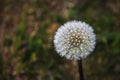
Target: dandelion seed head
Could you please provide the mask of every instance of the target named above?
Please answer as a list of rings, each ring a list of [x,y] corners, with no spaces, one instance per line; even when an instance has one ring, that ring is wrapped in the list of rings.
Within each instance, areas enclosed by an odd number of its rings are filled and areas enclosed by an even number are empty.
[[[54,42],[55,48],[58,54],[62,55],[60,56],[64,56],[68,59],[75,60],[79,60],[84,58],[88,55],[94,50],[96,42],[95,43],[96,38],[93,30],[92,27],[84,22],[78,21],[71,21],[64,24],[65,25],[60,26],[56,32],[55,36],[54,37]]]

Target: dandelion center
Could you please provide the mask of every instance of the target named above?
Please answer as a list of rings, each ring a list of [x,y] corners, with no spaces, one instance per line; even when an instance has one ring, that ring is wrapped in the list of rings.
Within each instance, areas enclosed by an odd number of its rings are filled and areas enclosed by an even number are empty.
[[[70,44],[70,47],[73,47],[71,48],[76,47],[81,46],[79,45],[83,42],[83,38],[82,40],[81,35],[77,34],[73,33],[75,34],[71,34],[68,41],[68,44]]]

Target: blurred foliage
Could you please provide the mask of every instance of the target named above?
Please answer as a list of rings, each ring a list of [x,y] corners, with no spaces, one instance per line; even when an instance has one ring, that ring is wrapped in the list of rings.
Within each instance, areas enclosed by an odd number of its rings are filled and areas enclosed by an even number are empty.
[[[1,1],[0,2],[0,80],[78,80],[79,76],[78,75],[77,63],[74,61],[70,61],[60,57],[56,52],[54,49],[53,41],[53,37],[55,32],[58,27],[68,21],[73,20],[81,20],[86,22],[90,24],[94,29],[96,34],[97,42],[95,50],[92,54],[85,59],[83,60],[84,66],[85,79],[88,80],[120,80],[120,24],[120,14],[119,16],[120,10],[120,1],[118,0],[92,0],[94,1],[86,0],[64,0],[27,0],[3,0]]]

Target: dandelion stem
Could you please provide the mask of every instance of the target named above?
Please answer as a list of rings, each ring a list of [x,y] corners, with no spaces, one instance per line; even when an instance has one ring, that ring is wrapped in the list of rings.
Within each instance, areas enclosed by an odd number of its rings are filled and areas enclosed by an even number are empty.
[[[79,74],[80,80],[84,80],[84,76],[82,64],[82,60],[78,60],[78,62]]]

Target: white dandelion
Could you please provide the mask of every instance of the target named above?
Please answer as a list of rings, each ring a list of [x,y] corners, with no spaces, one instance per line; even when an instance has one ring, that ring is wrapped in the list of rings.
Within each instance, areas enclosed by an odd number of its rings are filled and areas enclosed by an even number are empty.
[[[54,43],[57,53],[61,55],[61,56],[65,56],[67,59],[76,60],[80,60],[84,58],[88,55],[94,50],[96,42],[95,43],[96,38],[93,30],[92,27],[84,22],[78,21],[72,21],[68,22],[61,26],[60,27],[57,31],[54,37]]]

